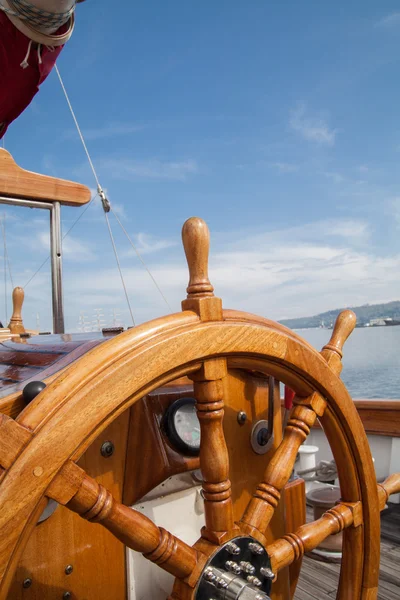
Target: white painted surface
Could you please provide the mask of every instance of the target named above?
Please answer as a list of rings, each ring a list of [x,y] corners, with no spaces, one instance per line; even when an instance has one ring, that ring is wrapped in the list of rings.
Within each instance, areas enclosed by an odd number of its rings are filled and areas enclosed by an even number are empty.
[[[200,530],[204,523],[204,506],[200,491],[198,486],[137,504],[134,508],[147,516],[159,526],[163,527],[190,545],[194,544],[200,536]],[[136,552],[127,549],[128,600],[165,600],[172,590],[174,578]]]
[[[368,439],[374,461],[377,480],[381,481],[387,477],[391,472],[396,472],[391,465],[392,447],[397,447],[398,438],[392,438],[384,436],[372,435],[368,435]],[[306,443],[319,446],[319,451],[316,457],[317,461],[326,460],[332,460],[333,456],[325,435],[322,430],[312,430]],[[397,468],[399,471],[400,462]],[[400,452],[400,447],[396,453]]]

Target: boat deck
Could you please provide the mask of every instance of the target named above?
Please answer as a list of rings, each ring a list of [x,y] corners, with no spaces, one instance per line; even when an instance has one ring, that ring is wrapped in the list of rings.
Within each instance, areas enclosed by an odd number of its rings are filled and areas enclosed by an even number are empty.
[[[400,596],[400,505],[392,505],[382,514],[380,579],[379,584],[378,600],[399,600]],[[299,581],[294,600],[332,600],[336,597],[340,568],[340,564],[322,562],[309,556],[304,557]]]

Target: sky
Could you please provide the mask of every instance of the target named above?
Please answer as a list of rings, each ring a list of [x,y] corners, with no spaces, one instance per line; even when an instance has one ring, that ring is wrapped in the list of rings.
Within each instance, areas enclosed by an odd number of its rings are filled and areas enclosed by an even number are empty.
[[[184,2],[180,0],[115,3],[89,0],[77,7],[75,32],[57,62],[101,182],[113,207],[166,298],[168,306],[134,252],[113,215],[110,220],[134,316],[137,324],[180,309],[188,278],[180,236],[183,221],[194,214],[206,220],[211,230],[210,278],[225,307],[253,312],[276,320],[314,314],[334,308],[400,299],[400,76],[400,7],[398,2],[362,0],[339,3],[251,0]],[[90,324],[100,308],[104,324],[132,325],[101,205],[97,197],[64,241],[64,294],[67,331],[78,331],[80,315]],[[29,108],[7,132],[5,146],[23,168],[84,183],[95,192],[96,184],[54,71]],[[5,216],[7,247],[14,285],[25,286],[24,325],[51,330],[51,310],[49,263],[26,285],[49,253],[48,215],[28,209],[0,207]],[[63,234],[69,230],[84,209],[63,209]],[[10,317],[11,282],[7,280],[7,298],[0,292],[2,320]],[[4,279],[4,265],[0,249],[0,277]]]

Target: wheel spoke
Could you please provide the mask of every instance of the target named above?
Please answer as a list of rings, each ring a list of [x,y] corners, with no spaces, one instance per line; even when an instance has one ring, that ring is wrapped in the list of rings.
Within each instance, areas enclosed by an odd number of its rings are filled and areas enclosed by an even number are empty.
[[[146,558],[157,564],[162,568],[178,578],[184,578],[190,575],[196,567],[198,556],[195,550],[167,531],[158,527],[143,514],[116,501],[112,494],[88,475],[76,465],[69,463],[68,468],[68,478],[80,482],[78,489],[71,499],[65,503],[67,507],[89,521],[103,525],[123,543],[130,548],[144,554]],[[61,488],[59,481],[57,487],[52,485],[52,491]],[[54,499],[63,500],[58,495],[53,493],[51,497],[58,496]]]
[[[240,522],[241,530],[250,535],[264,534],[267,528],[280,499],[281,492],[291,476],[299,448],[305,441],[318,415],[322,415],[326,406],[326,401],[315,393],[305,399],[295,398],[293,408],[281,443],[272,457],[264,474],[263,481],[259,484],[255,493],[247,507]]]
[[[223,429],[224,402],[223,397],[223,377],[226,373],[226,360],[219,359],[206,362],[201,372],[192,376],[194,383],[194,392],[201,431],[200,458],[200,466],[203,478],[203,493],[205,508],[205,527],[202,531],[202,535],[211,541],[217,543],[221,543],[225,537],[235,530],[231,492],[231,483],[229,477],[229,457]]]
[[[280,539],[269,545],[266,549],[271,561],[271,566],[272,570],[275,575],[282,569],[291,565],[294,561],[300,559],[305,553],[315,549],[325,539],[329,536],[338,533],[351,526],[356,527],[362,525],[362,506],[360,501],[355,503],[341,503],[324,513],[320,519],[299,528],[296,533],[287,534]]]

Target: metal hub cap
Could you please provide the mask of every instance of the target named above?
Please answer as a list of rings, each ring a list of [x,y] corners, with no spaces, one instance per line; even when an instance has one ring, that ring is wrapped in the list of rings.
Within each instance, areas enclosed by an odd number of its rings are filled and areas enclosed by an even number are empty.
[[[196,600],[268,600],[274,575],[271,570],[270,560],[263,546],[250,536],[240,536],[223,545],[211,558],[208,562],[199,581],[196,593]]]

